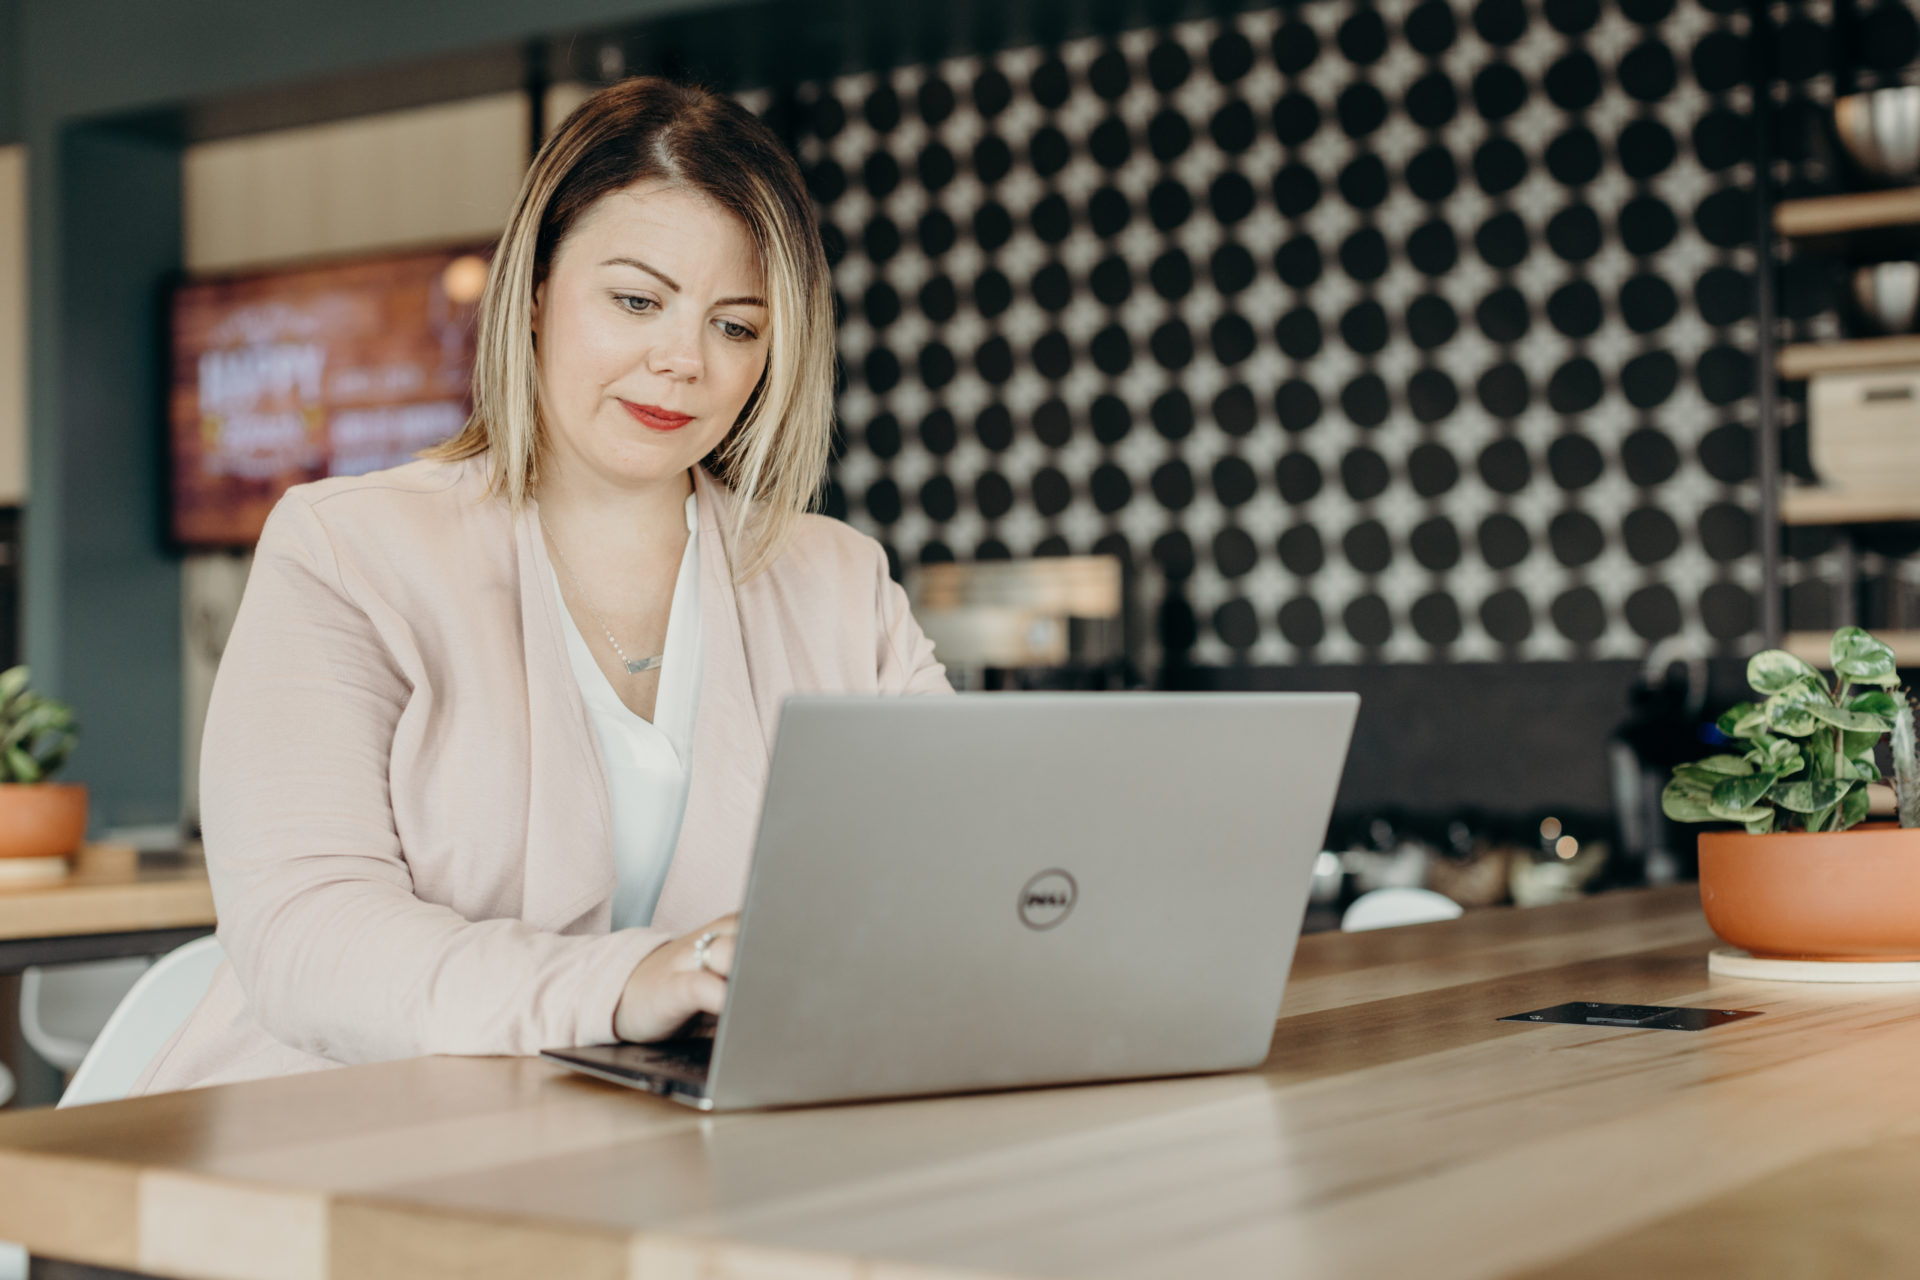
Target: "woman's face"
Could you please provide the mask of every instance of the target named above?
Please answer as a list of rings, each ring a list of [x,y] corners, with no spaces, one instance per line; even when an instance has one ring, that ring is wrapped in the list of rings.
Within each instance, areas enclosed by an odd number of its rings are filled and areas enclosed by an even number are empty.
[[[535,293],[534,327],[548,451],[542,469],[625,487],[641,487],[678,476],[712,451],[734,425],[766,366],[769,316],[759,258],[742,223],[707,198],[660,182],[644,182],[604,197],[582,215],[557,249],[547,279]]]

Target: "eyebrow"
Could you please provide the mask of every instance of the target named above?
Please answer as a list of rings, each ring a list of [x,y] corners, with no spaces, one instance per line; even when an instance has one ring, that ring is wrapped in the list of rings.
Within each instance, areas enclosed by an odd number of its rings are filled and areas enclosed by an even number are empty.
[[[657,278],[671,291],[677,293],[682,291],[680,284],[658,269],[640,260],[629,257],[619,256],[603,261],[602,266],[627,266],[639,269]],[[744,295],[719,299],[712,305],[721,306],[734,306],[747,305],[765,308],[766,304],[763,299],[755,296]]]

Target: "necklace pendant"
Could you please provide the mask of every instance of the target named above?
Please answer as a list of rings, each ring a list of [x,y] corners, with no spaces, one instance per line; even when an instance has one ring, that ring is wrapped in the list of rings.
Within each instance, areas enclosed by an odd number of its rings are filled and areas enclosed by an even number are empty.
[[[658,655],[642,659],[624,659],[625,667],[630,674],[637,675],[660,667],[663,662],[664,655]]]

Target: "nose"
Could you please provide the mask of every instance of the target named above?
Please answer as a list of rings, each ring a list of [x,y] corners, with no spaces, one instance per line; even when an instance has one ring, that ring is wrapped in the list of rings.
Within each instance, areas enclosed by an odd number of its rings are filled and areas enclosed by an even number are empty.
[[[681,326],[674,326],[658,333],[659,340],[647,356],[649,370],[656,374],[687,382],[695,381],[704,370],[697,335],[681,331]]]

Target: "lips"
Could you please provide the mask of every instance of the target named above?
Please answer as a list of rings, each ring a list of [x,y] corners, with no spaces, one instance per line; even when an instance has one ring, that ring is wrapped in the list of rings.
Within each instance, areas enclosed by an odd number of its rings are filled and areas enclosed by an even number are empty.
[[[674,412],[657,406],[636,404],[622,400],[621,405],[635,420],[652,430],[663,432],[670,432],[678,429],[693,419],[691,415]]]

